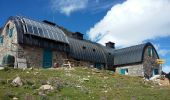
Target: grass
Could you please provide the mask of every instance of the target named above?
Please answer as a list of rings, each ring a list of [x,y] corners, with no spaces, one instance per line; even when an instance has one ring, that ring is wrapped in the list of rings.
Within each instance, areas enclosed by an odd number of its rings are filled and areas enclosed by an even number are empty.
[[[109,71],[97,71],[93,69],[87,68],[83,68],[78,67],[73,69],[75,70],[55,69],[56,70],[47,69],[21,70],[17,69],[7,70],[6,71],[2,70],[0,72],[0,98],[3,100],[10,100],[14,97],[20,98],[18,99],[20,100],[25,100],[23,99],[32,100],[169,100],[170,96],[170,87],[160,87],[149,82],[144,82],[142,78],[136,77],[124,76],[116,74],[113,74]],[[51,92],[47,92],[46,95],[40,96],[39,94],[40,90],[38,90],[41,85],[46,83],[50,83],[55,89],[55,90]],[[23,86],[19,87],[15,87],[10,84],[15,77],[18,77],[16,76],[20,76],[24,84]]]

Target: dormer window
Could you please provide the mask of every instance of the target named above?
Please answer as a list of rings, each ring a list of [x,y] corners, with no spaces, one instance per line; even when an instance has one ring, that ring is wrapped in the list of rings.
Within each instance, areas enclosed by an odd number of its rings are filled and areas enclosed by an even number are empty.
[[[9,28],[8,32],[8,36],[11,37],[13,36],[13,33],[14,27],[10,28]]]
[[[12,37],[13,35],[13,33],[14,27],[10,27],[9,23],[6,27],[6,35],[9,35],[7,36]]]
[[[85,46],[82,47],[85,51],[86,47]]]
[[[3,44],[3,36],[0,36],[0,44]]]
[[[153,49],[150,47],[148,47],[148,56],[151,57],[153,56]]]

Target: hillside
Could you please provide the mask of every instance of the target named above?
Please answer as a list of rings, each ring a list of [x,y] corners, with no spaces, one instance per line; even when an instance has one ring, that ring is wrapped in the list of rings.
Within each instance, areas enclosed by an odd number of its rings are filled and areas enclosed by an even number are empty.
[[[170,87],[161,87],[157,85],[153,85],[153,83],[147,82],[145,82],[142,78],[136,77],[123,76],[121,75],[111,73],[113,72],[108,71],[96,70],[97,69],[84,68],[64,69],[60,68],[61,69],[36,69],[18,70],[20,69],[2,70],[0,72],[0,98],[3,100],[10,100],[16,97],[15,99],[22,100],[77,100],[169,100],[170,96]],[[18,75],[21,79],[23,84],[22,86],[13,86],[11,83],[13,79],[17,77]],[[39,89],[43,84],[50,84],[54,89],[50,91],[47,91]]]

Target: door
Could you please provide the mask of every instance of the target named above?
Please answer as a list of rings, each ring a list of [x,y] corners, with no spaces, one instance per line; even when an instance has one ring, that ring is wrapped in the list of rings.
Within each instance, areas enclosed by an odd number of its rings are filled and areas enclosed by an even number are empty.
[[[160,74],[159,73],[158,69],[154,69],[153,72],[153,76],[156,75]]]
[[[43,53],[43,68],[51,68],[52,66],[52,51],[48,49],[45,49]]]

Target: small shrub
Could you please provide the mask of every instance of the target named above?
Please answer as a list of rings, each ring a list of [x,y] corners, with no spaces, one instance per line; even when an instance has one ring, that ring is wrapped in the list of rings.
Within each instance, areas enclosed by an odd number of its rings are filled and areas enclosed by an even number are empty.
[[[5,66],[3,70],[5,71],[9,71],[11,68],[7,66]]]
[[[6,83],[6,80],[0,80],[0,84],[3,85],[7,84]]]
[[[31,86],[34,85],[34,82],[30,80],[26,80],[26,84]]]
[[[3,100],[8,100],[13,98],[14,96],[15,98],[15,94],[12,92],[6,92],[4,95]]]
[[[47,84],[46,80],[40,80],[40,84],[43,85]]]
[[[40,95],[40,100],[49,100],[47,95],[42,95],[41,97]]]

